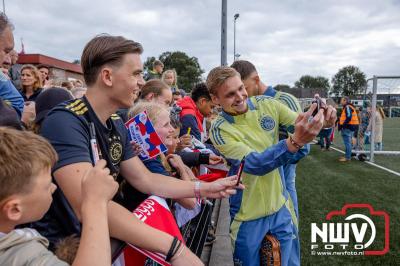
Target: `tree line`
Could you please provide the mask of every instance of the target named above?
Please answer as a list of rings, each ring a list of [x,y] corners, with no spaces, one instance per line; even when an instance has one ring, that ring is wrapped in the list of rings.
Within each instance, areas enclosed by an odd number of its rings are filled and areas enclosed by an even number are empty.
[[[321,89],[327,92],[336,96],[343,95],[350,96],[359,94],[363,93],[367,85],[366,76],[359,68],[355,66],[350,65],[342,68],[333,76],[330,83],[328,78],[320,76],[303,75],[299,80],[295,82],[295,87],[299,88],[310,89],[316,88]]]
[[[349,65],[342,68],[329,80],[328,78],[321,76],[303,75],[295,83],[293,87],[307,89],[319,89],[336,96],[343,95],[350,96],[363,93],[367,83],[365,74],[356,66]],[[180,51],[170,52],[168,51],[161,54],[157,59],[163,62],[165,70],[170,69],[175,69],[178,76],[178,87],[188,92],[193,88],[195,84],[202,81],[202,74],[205,72],[201,68],[197,58],[188,56],[186,53]],[[157,58],[153,56],[146,59],[144,66],[145,71],[152,70],[152,64]],[[274,87],[278,90],[291,88],[288,84],[279,84]]]

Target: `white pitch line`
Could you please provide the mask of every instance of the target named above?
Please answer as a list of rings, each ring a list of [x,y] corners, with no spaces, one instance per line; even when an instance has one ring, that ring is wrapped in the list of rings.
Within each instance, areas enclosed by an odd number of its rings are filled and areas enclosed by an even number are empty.
[[[386,171],[395,175],[400,176],[400,173],[384,167],[380,165],[373,163],[374,162],[365,161],[365,163],[367,163],[371,165]],[[345,152],[341,150],[331,146],[331,149],[335,150],[343,154],[345,154]]]

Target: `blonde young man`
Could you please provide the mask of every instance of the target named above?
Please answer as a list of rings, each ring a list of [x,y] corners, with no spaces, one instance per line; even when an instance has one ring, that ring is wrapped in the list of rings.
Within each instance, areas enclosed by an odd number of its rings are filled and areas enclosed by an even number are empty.
[[[297,222],[292,203],[289,199],[283,178],[282,165],[296,162],[305,155],[306,150],[301,148],[313,139],[318,133],[326,120],[326,124],[333,124],[336,119],[336,112],[332,107],[325,111],[320,110],[316,116],[310,117],[317,105],[313,105],[307,113],[297,114],[281,103],[267,96],[258,96],[249,98],[239,73],[235,69],[228,67],[217,67],[210,72],[207,78],[207,85],[214,103],[220,105],[223,111],[212,124],[210,137],[215,146],[233,165],[230,171],[235,172],[241,160],[245,157],[245,163],[242,180],[247,189],[230,198],[231,230],[231,237],[233,248],[235,265],[259,265],[260,261],[259,251],[263,239],[266,234],[271,234],[279,240],[281,249],[281,261],[283,266],[300,264],[299,253],[299,246],[293,245],[293,241],[298,241],[298,233]],[[278,124],[290,126],[294,124],[294,134],[285,139],[278,142]]]
[[[249,96],[255,96],[262,95],[269,96],[273,98],[282,103],[288,107],[293,111],[297,113],[301,113],[302,111],[298,99],[293,95],[288,93],[275,90],[272,86],[268,86],[264,83],[262,81],[255,67],[251,62],[244,60],[237,60],[230,66],[238,71],[241,77],[242,81]],[[297,194],[295,185],[296,169],[297,164],[287,164],[283,166],[285,179],[286,187],[289,193],[294,206],[297,218],[299,218]],[[280,139],[287,138],[287,135],[290,130],[289,128],[280,125],[279,129],[280,133]]]

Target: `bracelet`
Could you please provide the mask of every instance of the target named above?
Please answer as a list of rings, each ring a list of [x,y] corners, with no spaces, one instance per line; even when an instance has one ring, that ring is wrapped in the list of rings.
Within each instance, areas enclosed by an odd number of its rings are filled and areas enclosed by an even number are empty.
[[[176,237],[175,236],[171,244],[170,248],[168,252],[165,260],[168,262],[170,261],[173,255],[173,253],[176,247],[177,241],[178,243],[178,238]]]
[[[179,241],[177,246],[173,253],[172,254],[171,259],[174,257],[179,250],[182,244],[182,241]]]
[[[183,252],[185,248],[185,245],[182,245],[182,248],[179,253],[175,256],[172,258],[174,259],[178,258]]]
[[[294,141],[291,135],[290,134],[289,139],[290,143],[295,147],[298,149],[301,149],[303,146],[300,145]]]
[[[168,261],[166,260],[168,262],[172,260],[172,258],[174,258],[176,254],[179,250],[182,245],[182,241],[178,240],[177,244],[178,242],[178,244],[171,254],[171,256]]]
[[[201,182],[199,181],[195,181],[194,193],[195,197],[195,198],[200,199],[201,197],[200,190],[200,186]]]

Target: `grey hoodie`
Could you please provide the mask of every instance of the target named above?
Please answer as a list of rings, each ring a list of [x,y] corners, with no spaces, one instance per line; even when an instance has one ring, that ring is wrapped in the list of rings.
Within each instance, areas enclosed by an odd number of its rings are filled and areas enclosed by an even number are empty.
[[[9,266],[21,266],[26,265],[45,266],[49,265],[60,266],[69,266],[66,262],[60,260],[51,252],[47,249],[48,245],[48,240],[39,234],[36,230],[28,228],[16,229],[7,234],[0,234],[0,265]]]

